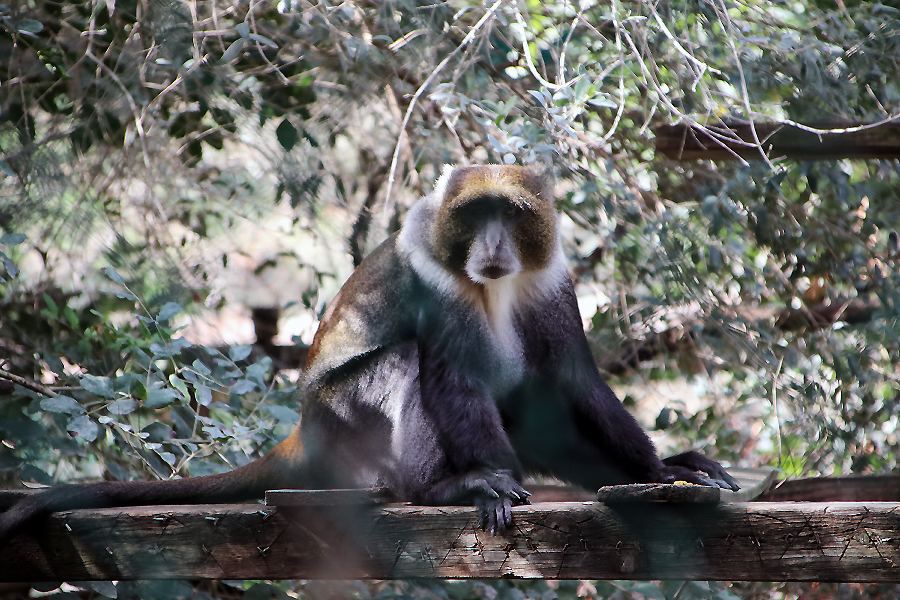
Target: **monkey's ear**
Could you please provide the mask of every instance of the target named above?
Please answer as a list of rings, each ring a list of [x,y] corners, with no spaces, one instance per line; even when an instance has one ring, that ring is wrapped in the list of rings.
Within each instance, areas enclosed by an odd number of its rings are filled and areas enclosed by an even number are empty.
[[[440,176],[435,182],[433,190],[426,198],[429,205],[435,209],[440,206],[445,196],[447,187],[453,173],[456,169],[456,165],[444,164],[442,167]]]

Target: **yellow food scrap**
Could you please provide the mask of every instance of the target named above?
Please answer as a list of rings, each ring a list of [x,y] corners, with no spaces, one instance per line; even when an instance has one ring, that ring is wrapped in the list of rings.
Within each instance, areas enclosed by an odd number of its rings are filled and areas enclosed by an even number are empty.
[[[673,482],[673,485],[684,486],[693,486],[698,485],[685,481],[681,480],[683,481],[677,481]]]

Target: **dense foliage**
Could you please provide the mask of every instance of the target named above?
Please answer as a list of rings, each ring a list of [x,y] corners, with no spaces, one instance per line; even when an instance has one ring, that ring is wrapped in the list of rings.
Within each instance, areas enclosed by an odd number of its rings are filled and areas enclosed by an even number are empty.
[[[620,376],[612,381],[665,449],[695,447],[732,464],[780,466],[788,475],[886,471],[897,468],[900,361],[900,171],[896,160],[805,162],[760,154],[756,160],[675,162],[653,152],[654,125],[678,123],[708,127],[727,122],[881,122],[900,114],[900,10],[872,1],[681,0],[590,2],[371,2],[187,3],[171,0],[0,4],[0,236],[0,370],[26,379],[0,402],[0,478],[7,483],[203,474],[243,464],[285,435],[298,418],[292,390],[297,373],[275,371],[271,360],[248,346],[185,340],[179,327],[237,306],[276,306],[301,325],[294,333],[307,344],[317,316],[354,265],[398,224],[407,207],[429,188],[443,163],[541,163],[556,178],[570,263],[599,364]],[[607,584],[556,587],[497,584],[361,587],[352,593],[420,597],[671,597],[794,596],[792,588]],[[624,368],[615,358],[641,349]]]

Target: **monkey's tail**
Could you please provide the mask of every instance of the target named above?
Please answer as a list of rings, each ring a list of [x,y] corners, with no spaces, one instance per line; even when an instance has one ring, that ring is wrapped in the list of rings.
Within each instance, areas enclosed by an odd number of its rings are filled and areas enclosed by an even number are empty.
[[[201,504],[237,502],[262,498],[266,490],[281,488],[303,488],[309,485],[305,472],[302,450],[299,441],[299,429],[268,454],[236,470],[220,474],[175,480],[153,481],[128,481],[124,482],[106,481],[92,483],[60,485],[24,498],[0,515],[0,542],[7,540],[19,529],[37,518],[53,512],[85,508],[99,508],[162,504]]]

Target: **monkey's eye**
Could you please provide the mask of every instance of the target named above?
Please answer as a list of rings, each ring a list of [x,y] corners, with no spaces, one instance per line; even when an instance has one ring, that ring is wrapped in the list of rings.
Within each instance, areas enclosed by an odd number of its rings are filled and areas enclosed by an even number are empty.
[[[517,206],[513,204],[506,204],[503,209],[503,216],[507,218],[512,218],[516,217],[521,214],[521,209]]]

